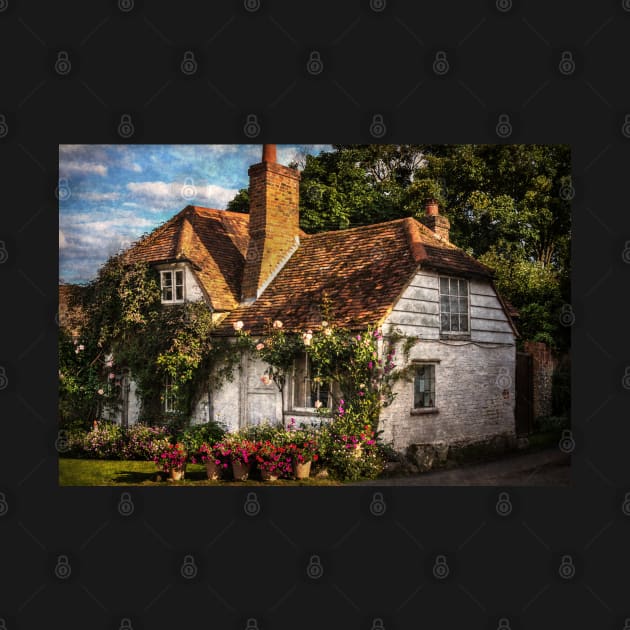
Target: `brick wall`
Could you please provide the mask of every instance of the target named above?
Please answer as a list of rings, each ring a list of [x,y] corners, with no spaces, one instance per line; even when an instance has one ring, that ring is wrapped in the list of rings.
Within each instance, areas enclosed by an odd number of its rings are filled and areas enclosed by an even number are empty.
[[[514,416],[515,394],[514,384],[515,346],[496,347],[472,344],[451,344],[423,340],[411,350],[410,360],[435,361],[435,388],[437,412],[414,415],[413,410],[413,382],[399,382],[395,389],[397,395],[392,405],[383,409],[380,424],[385,442],[392,440],[395,448],[400,450],[411,444],[421,444],[443,442],[447,444],[473,442],[501,434],[515,434]]]
[[[295,245],[295,238],[299,232],[299,183],[300,175],[298,171],[273,162],[261,162],[250,167],[248,172],[250,179],[249,191],[250,203],[249,231],[250,241],[246,258],[242,287],[242,299],[256,298],[259,290],[272,275]]]
[[[552,414],[552,390],[553,374],[557,364],[557,359],[552,353],[549,347],[544,342],[537,342],[529,341],[524,343],[524,351],[532,355],[533,407],[534,418],[542,416],[548,416]]]

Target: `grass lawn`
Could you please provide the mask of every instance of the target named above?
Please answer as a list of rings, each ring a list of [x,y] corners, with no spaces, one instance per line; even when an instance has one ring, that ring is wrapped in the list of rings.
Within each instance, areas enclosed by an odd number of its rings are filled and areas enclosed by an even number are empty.
[[[249,480],[244,482],[226,481],[211,481],[207,479],[205,466],[201,464],[187,464],[185,480],[174,482],[165,480],[167,475],[159,471],[153,462],[121,460],[98,460],[59,458],[59,485],[64,486],[115,486],[122,485],[170,487],[175,486],[213,486],[218,487],[259,486],[337,486],[343,483],[325,478],[311,478],[304,480],[280,480],[273,482],[263,482],[255,480]],[[162,477],[162,481],[158,481],[158,474]]]

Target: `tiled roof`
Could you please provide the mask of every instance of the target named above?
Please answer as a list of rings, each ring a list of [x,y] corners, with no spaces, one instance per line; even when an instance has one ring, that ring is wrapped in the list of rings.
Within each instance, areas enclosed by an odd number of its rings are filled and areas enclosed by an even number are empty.
[[[171,219],[134,245],[124,255],[127,262],[148,262],[153,263],[179,260],[191,262],[194,273],[214,309],[219,311],[234,309],[240,301],[240,284],[245,256],[247,252],[249,215],[227,211],[193,206],[188,206]]]
[[[385,318],[419,266],[459,275],[492,277],[492,271],[452,244],[441,240],[428,228],[411,217],[378,224],[308,235],[301,231],[300,246],[253,304],[240,306],[240,286],[249,237],[248,233],[249,215],[189,205],[171,219],[135,244],[123,255],[128,262],[158,262],[189,261],[196,277],[214,309],[218,311],[231,311],[218,329],[218,334],[233,334],[233,322],[243,320],[246,329],[258,334],[267,319],[281,319],[288,330],[300,330],[318,325],[322,321],[321,308],[322,300],[326,295],[333,303],[335,323],[353,328],[379,323]]]
[[[386,317],[419,266],[469,276],[473,275],[491,277],[492,271],[452,244],[438,240],[433,232],[412,218],[405,218],[380,224],[303,236],[297,250],[257,300],[249,306],[241,306],[227,316],[217,332],[221,334],[233,334],[233,323],[242,319],[245,329],[258,335],[267,320],[280,319],[288,330],[301,330],[318,325],[323,319],[319,308],[325,295],[333,302],[335,324],[353,328],[359,328],[380,322]]]

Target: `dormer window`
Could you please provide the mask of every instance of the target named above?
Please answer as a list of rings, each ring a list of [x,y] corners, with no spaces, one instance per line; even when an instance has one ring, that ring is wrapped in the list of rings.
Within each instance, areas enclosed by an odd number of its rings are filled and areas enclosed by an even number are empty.
[[[161,284],[161,299],[162,303],[168,304],[184,302],[184,270],[180,269],[178,270],[164,270],[160,272]]]

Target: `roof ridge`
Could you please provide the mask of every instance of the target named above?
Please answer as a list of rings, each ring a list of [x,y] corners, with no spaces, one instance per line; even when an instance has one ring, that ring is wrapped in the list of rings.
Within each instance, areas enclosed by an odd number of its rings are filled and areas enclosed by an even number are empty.
[[[249,214],[240,212],[232,211],[226,209],[210,208],[202,206],[192,205],[191,207],[193,213],[197,216],[199,216],[197,212],[198,210],[207,211],[223,215],[229,215],[234,217],[238,217],[244,219],[249,219]]]

